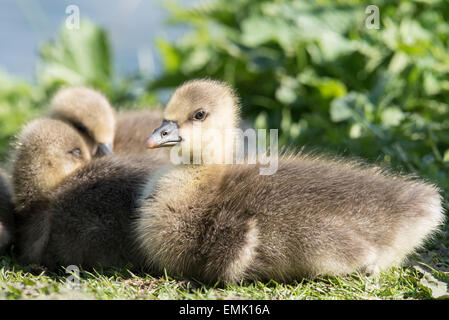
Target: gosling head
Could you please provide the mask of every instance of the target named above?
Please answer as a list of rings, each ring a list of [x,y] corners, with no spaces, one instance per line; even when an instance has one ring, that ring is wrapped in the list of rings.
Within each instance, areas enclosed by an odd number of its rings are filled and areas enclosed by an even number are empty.
[[[166,107],[164,114],[164,119],[162,125],[156,129],[146,142],[148,148],[155,148],[179,145],[180,150],[189,150],[191,155],[197,152],[202,154],[204,160],[205,150],[224,148],[223,136],[238,127],[239,113],[239,105],[238,100],[232,88],[225,83],[213,80],[193,80],[187,82],[175,90]],[[220,134],[220,140],[210,138],[215,138]],[[198,138],[198,134],[203,135]],[[195,139],[199,142],[195,144]]]
[[[24,207],[30,202],[45,199],[65,178],[73,173],[89,161],[91,157],[88,147],[81,135],[71,125],[59,120],[46,118],[42,118],[31,122],[23,129],[15,145],[15,149],[13,165],[13,187],[17,203],[19,208]]]
[[[95,90],[84,87],[72,87],[62,89],[53,97],[51,104],[51,117],[69,122],[79,131],[87,143],[92,154],[99,156],[103,156],[112,153],[112,146],[114,138],[115,126],[115,118],[113,110],[109,102],[102,94]]]

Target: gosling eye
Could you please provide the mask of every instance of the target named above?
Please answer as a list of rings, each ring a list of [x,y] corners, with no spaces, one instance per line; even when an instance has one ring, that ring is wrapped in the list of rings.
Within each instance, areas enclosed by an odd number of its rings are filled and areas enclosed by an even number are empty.
[[[70,149],[69,153],[74,156],[78,158],[82,158],[82,150],[81,152],[80,148],[76,148],[71,150]]]
[[[207,114],[204,110],[199,110],[195,112],[192,118],[197,121],[201,121],[205,119]]]

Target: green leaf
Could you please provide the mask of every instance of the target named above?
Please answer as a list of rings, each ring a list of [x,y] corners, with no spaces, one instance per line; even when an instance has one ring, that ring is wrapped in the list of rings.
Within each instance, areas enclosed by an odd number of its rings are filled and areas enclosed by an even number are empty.
[[[180,67],[181,63],[181,58],[176,49],[166,41],[161,39],[156,40],[156,44],[161,55],[163,59],[163,64],[165,68],[166,72],[170,73],[175,71]]]
[[[348,95],[341,98],[335,99],[332,102],[330,108],[330,117],[333,122],[340,122],[348,119],[352,117],[353,115],[353,111],[350,105],[353,103],[353,97],[349,95]]]
[[[265,43],[266,42],[272,40],[275,34],[275,21],[262,17],[253,16],[246,19],[242,22],[242,36],[241,34],[242,43],[246,45],[251,47],[255,47]]]
[[[443,159],[443,161],[448,162],[449,160],[449,149],[447,149],[444,154]]]
[[[441,89],[441,87],[440,83],[432,73],[428,72],[424,74],[424,82],[423,84],[425,92],[429,95],[434,95],[439,93]]]
[[[91,22],[87,20],[81,20],[79,29],[68,29],[63,26],[60,34],[54,43],[48,43],[40,49],[41,61],[39,66],[38,75],[39,82],[45,86],[51,86],[57,84],[61,84],[80,85],[81,84],[94,86],[106,91],[110,90],[108,86],[112,76],[112,67],[109,46],[106,33]]]
[[[276,19],[255,16],[251,16],[242,22],[242,32],[241,39],[243,44],[250,47],[256,47],[271,41],[275,41],[278,43],[287,51],[295,49],[296,45],[296,38],[292,27],[284,21]]]
[[[399,73],[403,71],[409,62],[409,60],[408,56],[404,53],[400,51],[400,52],[395,53],[395,54],[391,60],[388,69],[391,72],[395,73]]]
[[[324,79],[320,81],[318,81],[317,86],[323,98],[327,99],[328,98],[338,98],[343,96],[347,94],[346,86],[341,82],[337,80],[333,79]]]
[[[210,51],[206,48],[200,47],[191,52],[182,62],[182,66],[179,68],[186,74],[194,72],[204,67],[211,60],[212,56]],[[167,68],[174,70],[176,70],[178,66],[175,64],[179,63],[179,60],[175,58],[174,62],[169,62]]]
[[[389,127],[391,127],[398,126],[400,123],[405,117],[404,113],[398,108],[396,107],[390,107],[383,110],[383,111],[381,115],[382,121],[383,124]]]

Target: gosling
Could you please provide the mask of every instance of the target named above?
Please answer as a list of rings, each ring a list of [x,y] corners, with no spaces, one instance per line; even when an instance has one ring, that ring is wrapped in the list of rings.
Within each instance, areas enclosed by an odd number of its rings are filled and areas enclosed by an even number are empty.
[[[149,152],[145,147],[144,142],[147,136],[148,128],[156,128],[162,119],[162,112],[157,110],[150,111],[146,110],[138,110],[115,112],[107,98],[96,90],[84,87],[70,87],[62,89],[56,93],[52,100],[50,107],[50,117],[65,121],[75,127],[83,137],[91,150],[91,154],[98,156],[110,155],[114,152],[120,155],[145,155],[154,163],[165,164],[169,162],[168,151],[163,149],[153,152]]]
[[[67,87],[58,91],[53,98],[50,105],[50,117],[64,121],[75,127],[84,139],[89,148],[91,154],[98,156],[102,156],[111,154],[113,150],[113,143],[115,135],[115,127],[116,123],[114,111],[111,106],[107,98],[99,92],[93,89],[85,87]]]
[[[61,266],[76,265],[88,269],[100,267],[140,267],[142,259],[135,243],[134,223],[136,215],[137,202],[153,166],[144,159],[114,156],[91,158],[89,146],[77,130],[65,122],[53,119],[42,118],[31,122],[22,131],[17,142],[13,164],[13,184],[15,195],[16,216],[18,233],[17,246],[19,261],[24,264],[38,264],[53,270]]]
[[[437,231],[444,219],[439,190],[433,185],[410,177],[390,174],[377,167],[370,167],[359,163],[299,153],[295,155],[280,156],[278,171],[272,175],[259,175],[260,164],[225,165],[209,164],[172,166],[155,181],[148,181],[141,203],[136,228],[141,250],[147,265],[157,270],[165,270],[170,274],[194,278],[207,282],[238,282],[244,280],[266,280],[287,281],[324,274],[342,275],[354,272],[376,272],[400,264]],[[195,125],[201,123],[202,130],[213,129],[221,131],[236,128],[239,117],[238,100],[232,88],[221,82],[210,80],[193,80],[176,89],[165,110],[165,120],[147,141],[148,147],[182,146],[194,153],[189,137]],[[201,149],[227,148],[219,145],[210,146],[210,141],[201,140]]]

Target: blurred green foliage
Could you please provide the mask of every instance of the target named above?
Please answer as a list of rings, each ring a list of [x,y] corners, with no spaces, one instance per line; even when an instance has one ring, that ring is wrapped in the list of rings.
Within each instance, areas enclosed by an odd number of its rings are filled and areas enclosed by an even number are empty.
[[[170,23],[189,24],[191,32],[173,45],[161,39],[157,44],[164,59],[165,74],[149,86],[150,90],[177,86],[184,80],[199,77],[209,77],[225,80],[236,87],[241,97],[244,117],[258,127],[280,128],[281,142],[361,157],[405,171],[414,172],[429,178],[445,190],[449,190],[449,78],[449,2],[442,0],[401,1],[345,0],[334,1],[280,0],[273,1],[255,0],[224,0],[211,2],[187,9],[172,2],[168,7],[171,13]],[[367,29],[364,23],[369,16],[366,12],[367,5],[377,5],[380,10],[380,29]]]
[[[129,107],[134,105],[151,104],[156,104],[156,96],[145,91],[146,82],[142,80],[139,74],[131,75],[127,77],[119,77],[114,73],[110,46],[106,32],[88,20],[81,20],[80,29],[72,30],[62,27],[55,40],[44,44],[40,49],[38,63],[36,69],[35,83],[30,83],[16,79],[0,71],[0,161],[8,161],[10,144],[24,123],[39,115],[45,114],[49,101],[56,90],[62,86],[77,85],[83,85],[93,87],[104,93],[116,107]]]
[[[209,77],[224,80],[236,87],[242,102],[244,118],[259,128],[280,128],[280,144],[300,146],[359,157],[429,178],[445,190],[449,190],[449,78],[449,2],[441,0],[400,1],[324,0],[317,1],[299,0],[211,0],[191,8],[184,8],[172,1],[166,5],[170,12],[170,23],[190,26],[190,32],[174,44],[160,38],[156,43],[163,60],[164,71],[158,78],[146,81],[137,74],[119,78],[114,70],[106,32],[85,19],[77,32],[62,28],[57,38],[41,47],[34,85],[0,74],[0,160],[5,158],[9,141],[26,120],[44,111],[50,97],[58,87],[65,85],[90,85],[103,91],[115,105],[151,104],[156,102],[155,92],[171,90],[187,79]],[[367,29],[364,23],[367,18],[366,7],[374,4],[380,8],[380,29]]]
[[[13,78],[0,71],[0,159],[6,158],[8,153],[9,143],[11,139],[21,125],[36,114],[38,110],[38,101],[42,100],[42,95],[41,91],[36,89],[25,82]]]

